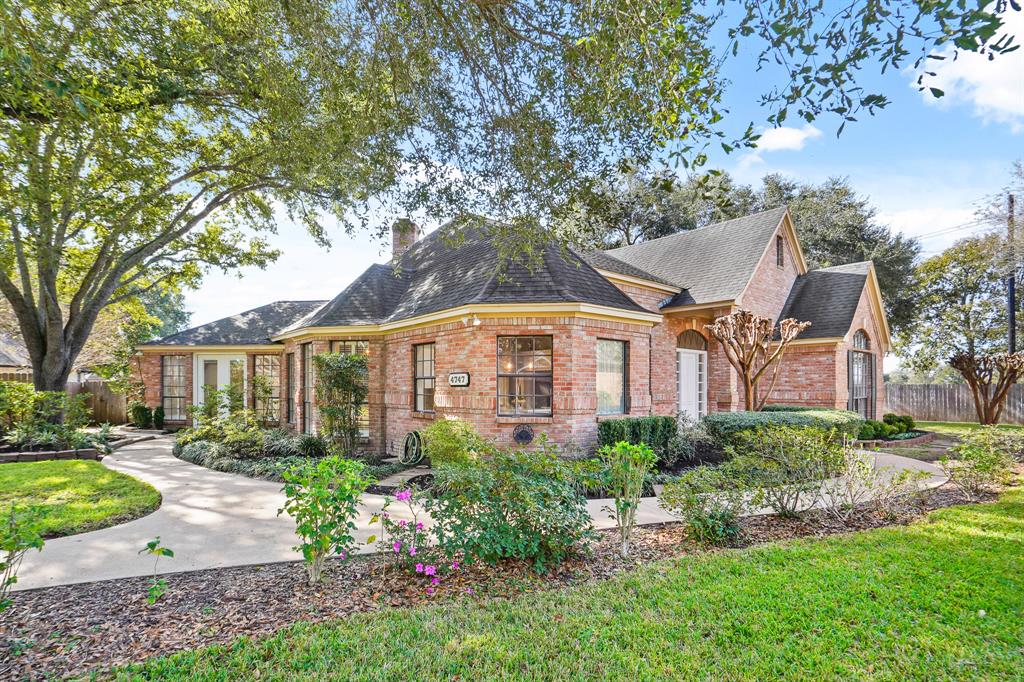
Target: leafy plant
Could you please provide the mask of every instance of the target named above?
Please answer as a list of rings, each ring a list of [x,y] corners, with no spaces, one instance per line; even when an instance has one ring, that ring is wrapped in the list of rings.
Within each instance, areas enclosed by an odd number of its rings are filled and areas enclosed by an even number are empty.
[[[165,420],[165,411],[162,405],[158,405],[153,411],[153,424],[156,429],[161,430],[164,428]]]
[[[424,524],[420,519],[423,509],[423,494],[413,489],[403,488],[395,493],[393,497],[386,498],[380,513],[371,518],[370,525],[381,523],[381,537],[371,536],[367,539],[367,545],[378,541],[382,551],[394,556],[399,564],[412,568],[421,563],[423,551],[426,545],[425,538],[426,534]],[[401,503],[407,508],[409,519],[394,519],[388,511],[394,501]]]
[[[492,456],[473,465],[443,465],[435,468],[434,497],[425,499],[427,510],[434,522],[432,529],[440,547],[449,557],[464,556],[467,561],[481,560],[491,564],[510,557],[530,561],[541,570],[564,559],[592,534],[591,522],[573,465],[559,458],[550,447],[533,450],[495,451]]]
[[[636,445],[621,441],[613,445],[606,445],[599,450],[599,455],[607,468],[608,486],[614,499],[614,508],[609,510],[618,527],[620,536],[620,553],[623,558],[628,558],[630,542],[645,480],[657,459],[652,449],[643,443]]]
[[[45,543],[39,531],[41,515],[40,510],[32,508],[11,507],[4,516],[0,528],[0,578],[0,613],[9,608],[12,602],[9,597],[13,585],[17,583],[19,570],[24,557],[30,549],[41,550]]]
[[[294,446],[300,456],[315,458],[324,457],[328,455],[329,451],[329,444],[325,438],[321,436],[313,434],[300,434],[294,442]]]
[[[157,576],[157,568],[160,557],[174,558],[174,552],[169,548],[161,545],[160,536],[156,538],[148,542],[145,547],[138,552],[139,555],[146,554],[154,557],[154,561],[153,574],[147,592],[147,600],[150,605],[155,604],[167,591],[168,586],[166,580]]]
[[[143,429],[147,429],[152,426],[153,414],[151,409],[145,404],[141,402],[136,402],[129,406],[132,423],[138,428]]]
[[[433,467],[445,464],[468,464],[476,461],[483,455],[493,451],[494,446],[479,435],[471,423],[464,420],[439,418],[433,421],[422,433],[425,452]]]
[[[356,527],[354,520],[358,515],[358,506],[362,492],[370,482],[363,475],[363,465],[360,461],[331,456],[290,469],[283,473],[286,504],[277,514],[287,513],[294,518],[301,543],[294,548],[303,554],[310,584],[321,583],[324,562],[328,556],[338,555],[345,559],[354,548],[355,540],[352,532]]]
[[[677,418],[670,416],[644,416],[616,419],[610,419],[602,421],[598,424],[598,445],[602,447],[616,444],[623,441],[632,444],[643,443],[648,446],[661,458],[665,457],[669,450],[670,444],[678,432]]]
[[[976,500],[991,486],[1007,482],[1010,477],[1013,459],[996,427],[987,427],[970,432],[962,437],[962,441],[952,448],[949,455],[944,456],[939,463],[943,471],[953,483],[962,489],[971,500]]]
[[[839,450],[828,449],[827,454],[835,458],[830,467],[833,478],[822,483],[821,493],[826,511],[835,518],[845,523],[850,521],[867,502],[873,499],[882,486],[885,476],[876,470],[872,454],[846,444]]]
[[[727,463],[720,466],[700,466],[685,472],[673,481],[666,483],[659,500],[662,507],[682,520],[686,525],[687,533],[694,541],[708,545],[727,546],[736,544],[742,536],[741,517],[748,508],[748,495],[743,478],[736,473],[734,463]]]
[[[845,410],[812,408],[796,410],[772,410],[757,412],[744,411],[711,413],[702,419],[702,423],[715,443],[724,448],[736,444],[738,435],[745,432],[768,428],[775,426],[802,427],[814,427],[834,431],[836,440],[841,441],[844,436],[856,437],[864,420],[858,413]]]
[[[250,382],[254,408],[258,422],[262,428],[269,428],[279,422],[279,415],[274,408],[273,396],[275,387],[270,378],[264,375],[258,374],[251,377]]]
[[[737,433],[737,445],[730,447],[734,460],[734,469],[756,492],[756,501],[766,503],[779,515],[791,517],[796,516],[802,509],[812,506],[819,497],[823,480],[835,475],[837,462],[841,461],[842,443],[836,442],[836,432],[815,427],[794,427],[773,425],[767,428]]]
[[[366,403],[368,392],[368,368],[366,354],[327,353],[315,355],[313,359],[314,371],[317,378],[315,387],[317,406],[320,416],[320,433],[331,443],[340,448],[343,454],[352,454],[359,443],[360,413]]]

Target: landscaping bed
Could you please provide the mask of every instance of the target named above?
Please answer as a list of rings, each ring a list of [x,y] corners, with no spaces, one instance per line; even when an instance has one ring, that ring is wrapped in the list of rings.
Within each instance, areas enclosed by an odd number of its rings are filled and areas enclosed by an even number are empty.
[[[652,562],[688,555],[719,556],[723,550],[705,550],[689,541],[681,524],[637,528],[629,560],[619,557],[616,531],[601,532],[588,555],[572,558],[542,575],[525,562],[506,561],[494,567],[481,564],[464,568],[441,584],[433,595],[426,594],[426,584],[391,566],[391,559],[383,555],[359,556],[346,563],[328,561],[323,585],[308,586],[301,562],[221,569],[167,575],[168,592],[155,606],[146,602],[147,577],[40,589],[15,594],[15,605],[0,617],[0,679],[15,679],[85,674],[89,671],[214,644],[231,642],[240,636],[264,637],[296,621],[321,622],[355,614],[435,603],[489,603],[539,591],[610,578]],[[821,512],[810,512],[797,519],[763,516],[743,518],[744,547],[793,538],[817,538],[893,524],[868,511],[846,525]],[[925,497],[925,511],[964,502],[959,490],[946,486]],[[670,563],[654,569],[657,574],[676,565]],[[915,516],[906,516],[899,523],[910,522]],[[738,561],[749,555],[735,554]]]

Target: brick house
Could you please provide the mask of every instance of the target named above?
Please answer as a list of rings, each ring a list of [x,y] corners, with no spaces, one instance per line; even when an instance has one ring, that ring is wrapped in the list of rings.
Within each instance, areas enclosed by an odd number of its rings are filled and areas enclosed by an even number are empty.
[[[202,386],[247,385],[254,374],[266,375],[276,389],[270,406],[284,428],[308,432],[317,430],[311,357],[328,351],[367,353],[370,389],[363,424],[367,450],[394,451],[409,433],[442,416],[464,418],[497,442],[511,443],[514,427],[523,423],[561,443],[593,444],[598,421],[612,416],[687,413],[699,417],[711,411],[743,409],[739,378],[703,327],[715,317],[743,308],[774,319],[792,317],[813,322],[788,351],[771,402],[855,409],[872,418],[883,406],[882,359],[891,342],[873,265],[866,262],[808,271],[787,209],[781,208],[609,251],[575,252],[549,247],[533,268],[512,264],[503,278],[496,275],[498,260],[484,221],[457,245],[448,244],[436,234],[420,239],[415,224],[402,220],[393,228],[394,256],[390,265],[374,264],[331,301],[279,301],[139,346],[138,367],[149,406],[164,405],[168,425],[184,425],[187,405],[202,402]]]

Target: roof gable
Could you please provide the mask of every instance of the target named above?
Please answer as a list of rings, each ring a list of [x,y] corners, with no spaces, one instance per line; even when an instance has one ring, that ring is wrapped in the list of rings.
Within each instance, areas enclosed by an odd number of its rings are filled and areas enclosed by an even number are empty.
[[[770,239],[789,211],[786,207],[778,208],[637,244],[610,250],[608,254],[619,260],[648,272],[685,290],[682,295],[678,295],[667,305],[690,305],[735,300],[743,293],[770,243]]]
[[[844,337],[851,328],[860,300],[873,270],[871,262],[866,261],[810,271],[798,277],[792,288],[780,315],[780,319],[791,318],[811,322],[811,326],[800,335],[800,339]],[[881,315],[884,321],[884,310]]]

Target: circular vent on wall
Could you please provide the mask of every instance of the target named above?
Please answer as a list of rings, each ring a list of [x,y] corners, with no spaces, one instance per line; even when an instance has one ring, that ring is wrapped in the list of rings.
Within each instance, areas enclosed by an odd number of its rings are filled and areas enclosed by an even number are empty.
[[[524,445],[532,443],[534,436],[534,429],[528,424],[519,424],[514,427],[512,435],[513,435],[513,439],[517,444]]]

